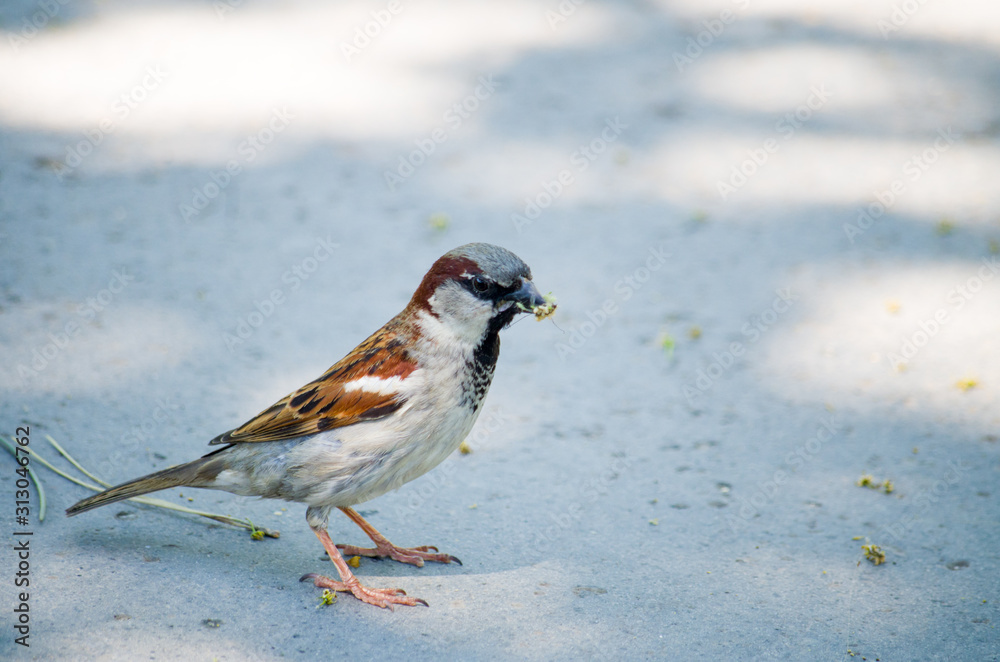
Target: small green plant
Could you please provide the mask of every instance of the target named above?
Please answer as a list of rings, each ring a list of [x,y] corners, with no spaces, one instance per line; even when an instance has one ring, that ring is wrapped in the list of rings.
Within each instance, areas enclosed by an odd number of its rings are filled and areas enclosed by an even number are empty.
[[[867,560],[877,566],[885,562],[886,558],[885,554],[879,546],[874,544],[862,545],[862,550]]]

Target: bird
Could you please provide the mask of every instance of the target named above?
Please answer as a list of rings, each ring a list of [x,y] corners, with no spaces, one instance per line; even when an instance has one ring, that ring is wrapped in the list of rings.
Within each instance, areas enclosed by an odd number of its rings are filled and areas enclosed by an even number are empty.
[[[319,377],[276,402],[239,427],[214,437],[208,445],[219,447],[200,458],[123,483],[76,503],[65,511],[70,516],[125,499],[173,487],[197,487],[306,504],[306,522],[322,544],[339,575],[339,580],[311,572],[299,579],[331,591],[349,593],[365,603],[392,610],[393,605],[428,606],[427,601],[407,595],[402,589],[368,587],[352,573],[343,555],[387,558],[421,567],[427,562],[462,563],[432,546],[405,548],[394,545],[351,507],[395,489],[434,468],[458,448],[477,420],[493,377],[500,346],[499,333],[521,313],[534,311],[540,319],[555,309],[536,288],[529,267],[510,250],[486,243],[470,243],[449,251],[433,263],[404,309]],[[371,549],[333,543],[327,530],[329,515],[337,508],[365,532],[375,545]]]

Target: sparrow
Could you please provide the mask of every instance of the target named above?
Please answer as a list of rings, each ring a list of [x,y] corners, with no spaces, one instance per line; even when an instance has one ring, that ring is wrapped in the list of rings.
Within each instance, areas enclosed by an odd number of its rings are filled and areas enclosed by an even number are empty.
[[[306,519],[339,573],[339,580],[309,572],[299,581],[313,580],[314,586],[351,594],[363,602],[381,607],[427,605],[427,601],[409,596],[401,589],[368,587],[354,576],[342,555],[389,558],[420,567],[427,561],[444,563],[461,562],[431,546],[398,548],[351,507],[395,489],[427,472],[455,451],[474,425],[492,380],[500,346],[499,334],[519,313],[551,308],[534,285],[529,267],[512,252],[495,245],[473,242],[450,251],[432,264],[405,309],[319,377],[275,403],[239,427],[213,438],[208,445],[220,447],[198,459],[132,480],[78,502],[66,510],[68,516],[139,495],[175,487],[196,487],[307,504]],[[329,516],[336,507],[361,528],[376,546],[369,548],[333,544],[327,530]]]

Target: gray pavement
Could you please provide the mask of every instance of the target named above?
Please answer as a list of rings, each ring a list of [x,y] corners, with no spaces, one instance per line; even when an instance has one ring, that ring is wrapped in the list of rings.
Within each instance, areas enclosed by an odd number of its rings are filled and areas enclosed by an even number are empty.
[[[318,609],[319,591],[296,580],[305,572],[333,572],[304,521],[304,507],[198,490],[169,490],[157,496],[280,529],[281,539],[254,541],[241,530],[147,507],[119,504],[67,520],[61,511],[89,493],[35,464],[49,500],[44,524],[30,508],[30,648],[15,644],[17,551],[4,544],[0,658],[45,660],[511,659],[996,660],[1000,657],[1000,339],[1000,141],[1000,10],[982,3],[588,2],[395,3],[221,2],[10,2],[0,12],[0,433],[30,425],[30,447],[55,460],[48,434],[104,479],[117,482],[199,456],[208,442],[320,373],[404,306],[424,271],[441,253],[470,240],[502,244],[531,264],[537,285],[560,300],[552,321],[523,320],[505,332],[496,379],[466,455],[359,509],[398,545],[435,544],[465,565],[414,567],[363,560],[357,574],[374,586],[399,586],[432,607],[381,611],[348,598]],[[16,464],[1,460],[0,489],[5,538],[14,532]],[[365,536],[344,517],[333,517],[332,538],[360,545]],[[891,493],[855,485],[864,473],[893,483]],[[884,564],[865,560],[865,544],[881,546]]]

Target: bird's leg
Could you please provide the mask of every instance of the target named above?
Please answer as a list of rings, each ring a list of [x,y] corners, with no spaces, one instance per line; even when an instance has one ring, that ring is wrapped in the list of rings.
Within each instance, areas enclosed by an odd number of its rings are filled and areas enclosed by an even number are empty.
[[[350,592],[358,599],[368,604],[391,609],[393,604],[399,604],[413,606],[420,604],[428,606],[427,602],[418,598],[407,597],[404,590],[389,588],[382,589],[363,586],[353,574],[339,551],[329,536],[325,526],[310,526],[323,545],[339,573],[341,580],[337,581],[321,575],[310,573],[303,576],[300,581],[311,579],[315,586],[341,592]]]
[[[438,553],[438,548],[431,546],[424,546],[412,548],[402,548],[394,545],[354,510],[348,507],[338,508],[360,527],[370,538],[375,544],[376,548],[363,548],[347,545],[336,545],[346,556],[388,557],[400,562],[412,564],[421,568],[426,560],[442,563],[457,563],[461,566],[461,561],[457,558],[448,554]]]

